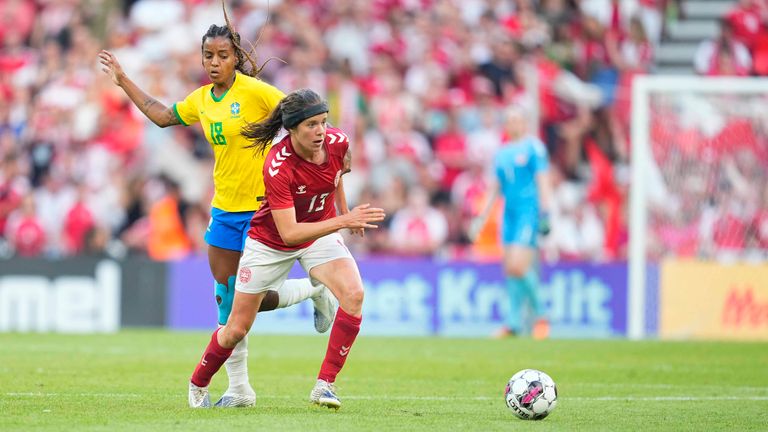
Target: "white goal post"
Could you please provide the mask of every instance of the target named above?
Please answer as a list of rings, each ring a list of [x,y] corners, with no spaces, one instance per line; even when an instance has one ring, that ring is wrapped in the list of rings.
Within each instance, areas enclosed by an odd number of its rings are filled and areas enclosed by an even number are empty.
[[[658,167],[653,155],[651,138],[652,98],[654,94],[674,95],[679,93],[683,98],[685,94],[734,96],[749,95],[760,97],[768,96],[768,79],[751,78],[683,76],[641,76],[634,79],[632,91],[631,124],[631,170],[629,224],[629,248],[628,255],[629,273],[627,303],[627,333],[630,339],[641,339],[646,337],[646,278],[648,243],[648,210],[649,188],[652,187],[654,175],[658,173]]]

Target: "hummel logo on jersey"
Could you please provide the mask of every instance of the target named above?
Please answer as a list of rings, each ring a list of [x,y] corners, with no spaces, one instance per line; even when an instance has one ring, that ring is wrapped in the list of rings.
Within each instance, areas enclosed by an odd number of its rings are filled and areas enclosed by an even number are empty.
[[[275,153],[274,158],[271,162],[271,167],[268,168],[269,175],[273,177],[279,173],[279,168],[284,160],[288,157],[292,155],[292,154],[288,152],[285,146]]]
[[[347,356],[348,352],[349,354],[350,347],[344,346],[342,345],[341,349],[340,349],[339,353],[342,357]]]
[[[306,192],[306,185],[300,185],[299,187],[298,185],[298,189],[296,193],[297,194],[305,194]]]
[[[335,133],[328,133],[329,144],[333,144],[337,142],[342,143],[348,141],[348,136],[341,132],[337,132]]]

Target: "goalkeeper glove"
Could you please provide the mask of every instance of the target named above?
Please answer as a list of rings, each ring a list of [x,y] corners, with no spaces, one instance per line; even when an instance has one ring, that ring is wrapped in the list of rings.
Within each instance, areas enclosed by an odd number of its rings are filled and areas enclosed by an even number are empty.
[[[550,233],[551,229],[550,217],[548,212],[542,212],[539,216],[538,232],[543,236],[547,236]]]

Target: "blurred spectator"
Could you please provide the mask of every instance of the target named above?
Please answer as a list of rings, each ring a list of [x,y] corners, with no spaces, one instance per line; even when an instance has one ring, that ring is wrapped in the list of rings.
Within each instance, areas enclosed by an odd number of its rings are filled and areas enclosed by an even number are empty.
[[[636,0],[583,0],[579,3],[582,14],[586,17],[595,19],[600,26],[607,29],[611,32],[621,34],[625,32],[629,29],[629,23],[632,18],[637,15],[639,5]]]
[[[447,122],[445,130],[434,138],[435,158],[443,164],[443,172],[440,184],[441,189],[445,191],[450,190],[456,177],[468,167],[469,150],[467,147],[467,138],[464,132],[459,128],[455,111],[451,111],[447,117]]]
[[[46,240],[45,230],[41,222],[37,216],[33,196],[26,195],[23,199],[20,207],[9,216],[6,228],[6,235],[12,248],[17,255],[24,257],[36,257],[41,256],[44,251]]]
[[[398,254],[407,255],[432,255],[443,246],[448,234],[448,224],[444,215],[430,205],[428,193],[419,187],[409,191],[408,201],[407,205],[396,212],[393,217],[390,229],[390,239],[391,249]]]
[[[32,31],[35,21],[36,8],[34,0],[2,0],[0,3],[0,46],[6,44],[6,38],[13,32],[13,36],[23,41],[28,39]]]
[[[719,75],[735,75],[744,76],[750,74],[752,61],[751,56],[746,46],[735,37],[732,25],[728,20],[724,19],[720,21],[720,35],[715,39],[708,40],[701,42],[696,52],[694,60],[694,66],[697,73],[704,75],[718,76]]]
[[[147,250],[150,258],[158,260],[169,260],[182,258],[192,250],[192,244],[187,234],[182,217],[182,206],[178,184],[164,177],[157,187],[162,189],[162,196],[149,208],[148,220],[149,226]]]
[[[504,97],[508,87],[515,87],[518,83],[518,78],[515,73],[515,67],[516,63],[519,59],[519,51],[517,45],[512,41],[506,38],[497,38],[493,43],[491,47],[492,55],[488,62],[480,64],[478,68],[479,72],[490,80],[493,85],[494,91],[497,97]]]
[[[748,48],[751,49],[761,31],[766,12],[768,12],[768,4],[762,0],[739,0],[733,8],[725,15],[724,19],[732,29],[734,38],[743,44]]]
[[[82,184],[78,188],[75,201],[64,217],[63,230],[64,250],[67,255],[75,255],[83,253],[85,249],[86,234],[91,230],[95,228],[95,222],[93,213],[86,203],[87,195],[87,186]]]
[[[0,236],[4,235],[9,217],[13,211],[19,208],[26,193],[26,186],[24,180],[20,175],[19,162],[15,153],[9,152],[3,158],[0,167]]]

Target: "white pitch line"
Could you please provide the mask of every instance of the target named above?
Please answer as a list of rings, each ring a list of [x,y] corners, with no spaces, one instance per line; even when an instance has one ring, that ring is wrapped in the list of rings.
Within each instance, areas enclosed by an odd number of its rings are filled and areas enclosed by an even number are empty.
[[[707,396],[703,397],[697,396],[613,396],[591,397],[565,397],[561,396],[561,402],[572,401],[624,401],[637,402],[678,401],[682,402],[697,401],[768,401],[768,396]],[[487,396],[462,397],[436,396],[393,396],[379,395],[375,396],[357,395],[347,395],[342,399],[357,400],[383,400],[406,401],[480,401],[503,400],[503,395],[493,397]],[[91,397],[120,398],[134,398],[145,397],[149,395],[126,393],[46,393],[24,392],[10,392],[4,394],[9,397],[51,397],[68,396]],[[258,399],[298,399],[300,396],[276,395],[257,395]]]
[[[49,397],[68,396],[91,397],[120,398],[133,398],[144,397],[148,395],[125,393],[53,393],[31,392],[9,392],[4,394],[10,397]]]

